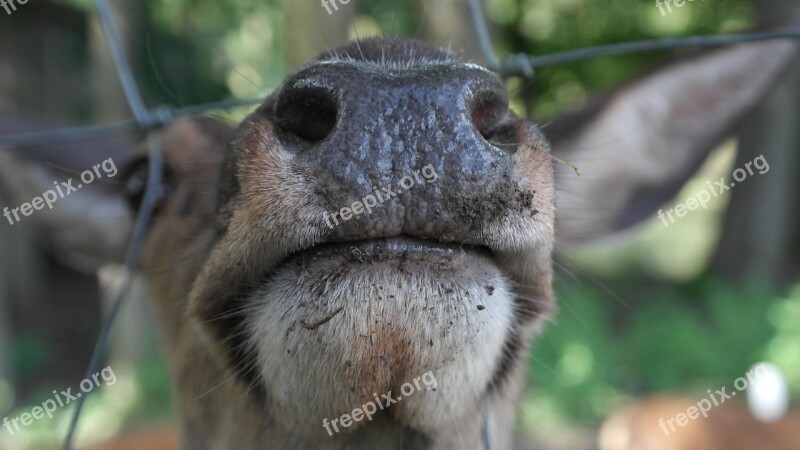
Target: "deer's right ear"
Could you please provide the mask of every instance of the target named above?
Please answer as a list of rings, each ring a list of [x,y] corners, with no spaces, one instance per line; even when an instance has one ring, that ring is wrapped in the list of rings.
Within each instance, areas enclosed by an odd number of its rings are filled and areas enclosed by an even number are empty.
[[[90,272],[104,263],[122,261],[129,242],[131,227],[144,191],[149,163],[144,146],[122,138],[115,138],[69,144],[55,144],[19,149],[0,149],[0,198],[3,202],[0,213],[7,211],[3,226],[28,227],[36,238],[52,249],[52,253],[68,265]],[[180,215],[208,215],[217,189],[213,181],[232,130],[230,126],[204,118],[180,119],[157,132],[164,160],[164,174],[157,213]],[[171,196],[179,197],[176,202],[169,202]],[[4,134],[12,131],[5,127]],[[166,212],[168,204],[173,208]]]
[[[542,130],[550,139],[555,156],[576,165],[581,172],[580,177],[566,165],[556,164],[557,212],[557,238],[562,243],[589,241],[622,231],[648,218],[674,196],[712,150],[734,132],[737,124],[766,96],[790,63],[797,58],[798,41],[776,40],[720,48],[688,58],[680,59],[626,85],[578,112],[561,117],[543,126]]]

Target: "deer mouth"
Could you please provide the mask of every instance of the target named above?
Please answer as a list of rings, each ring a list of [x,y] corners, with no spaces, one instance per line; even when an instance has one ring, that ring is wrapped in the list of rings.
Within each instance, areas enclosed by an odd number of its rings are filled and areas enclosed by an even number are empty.
[[[316,245],[296,253],[284,261],[288,261],[294,258],[326,258],[337,257],[349,262],[361,263],[371,261],[382,261],[407,257],[412,255],[418,257],[428,257],[433,263],[438,259],[449,257],[457,253],[472,253],[491,258],[494,254],[487,246],[453,242],[439,241],[406,235],[399,236],[375,238],[351,241],[331,242]]]
[[[392,422],[434,435],[437,427],[472,415],[481,402],[501,390],[526,337],[518,334],[527,313],[547,302],[553,221],[552,168],[545,141],[534,126],[516,119],[508,109],[504,85],[487,72],[470,66],[428,65],[416,71],[379,77],[369,66],[345,63],[314,65],[300,71],[242,125],[223,170],[216,238],[202,275],[192,289],[190,310],[228,351],[248,386],[260,386],[273,418],[288,430],[325,436],[320,423],[373,400],[378,393],[396,392],[409,381],[430,372],[438,382],[438,390],[419,392],[382,412]],[[331,78],[330,67],[347,73],[345,85]]]
[[[468,411],[490,388],[515,319],[514,289],[488,246],[432,240],[408,235],[318,244],[289,255],[253,286],[243,299],[247,314],[238,327],[245,338],[240,347],[248,351],[273,409],[280,411],[275,417],[302,418],[302,423],[286,423],[287,427],[307,426],[314,433],[324,417],[334,417],[374,398],[376,393],[398,392],[403,384],[430,371],[438,382],[438,390],[418,392],[383,412],[387,420],[425,428],[439,410]],[[282,396],[290,379],[292,398]],[[466,383],[469,392],[460,390]]]

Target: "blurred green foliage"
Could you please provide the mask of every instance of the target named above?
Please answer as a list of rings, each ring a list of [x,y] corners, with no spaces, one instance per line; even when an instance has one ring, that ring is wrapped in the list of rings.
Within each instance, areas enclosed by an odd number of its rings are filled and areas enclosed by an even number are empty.
[[[640,281],[617,282],[610,289],[595,281],[559,282],[557,290],[561,311],[534,345],[530,364],[531,392],[525,406],[524,425],[534,427],[597,422],[619,407],[631,396],[668,391],[689,393],[729,385],[759,361],[769,361],[781,368],[798,395],[800,340],[800,283],[784,297],[763,283],[751,282],[742,287],[735,287],[710,277],[702,277],[694,281],[678,285],[661,285]]]
[[[285,16],[279,0],[214,2],[206,0],[175,0],[168,2],[146,0],[139,4],[129,4],[126,8],[139,23],[138,39],[133,42],[135,60],[141,62],[135,71],[151,103],[194,104],[217,100],[230,96],[241,98],[263,95],[276,87],[288,70],[283,43]],[[590,46],[650,38],[728,32],[742,29],[753,22],[755,14],[752,0],[726,0],[724,9],[714,2],[692,2],[663,16],[652,0],[616,0],[612,3],[605,0],[485,0],[485,7],[493,28],[493,44],[501,56],[513,53],[544,54]],[[530,116],[542,117],[581,103],[592,93],[606,89],[644,69],[664,56],[663,51],[599,59],[545,68],[539,71],[533,81],[512,80],[508,86],[518,96],[514,109]],[[356,3],[358,24],[368,17],[371,31],[375,28],[384,35],[418,36],[420,28],[420,16],[427,6],[425,1],[400,0],[390,1],[363,0]],[[93,3],[87,0],[61,0],[88,9]],[[320,30],[308,30],[309,40],[325,43],[324,36],[315,36]]]
[[[501,27],[494,43],[501,55],[512,53],[545,54],[598,45],[661,37],[685,36],[692,34],[713,34],[743,29],[752,22],[755,14],[752,0],[729,0],[722,9],[718,2],[699,2],[687,3],[681,8],[674,7],[671,13],[662,15],[653,0],[616,0],[612,2],[604,0],[487,0],[488,16]],[[585,100],[590,93],[605,89],[641,71],[662,57],[664,53],[657,52],[598,59],[547,68],[538,72],[535,83],[520,91],[526,100],[528,111],[537,116],[548,116],[565,107],[575,106]]]
[[[22,377],[27,377],[42,369],[46,360],[45,355],[51,352],[49,348],[48,350],[46,341],[40,337],[29,334],[18,335],[12,345],[13,355],[13,363],[15,368]]]

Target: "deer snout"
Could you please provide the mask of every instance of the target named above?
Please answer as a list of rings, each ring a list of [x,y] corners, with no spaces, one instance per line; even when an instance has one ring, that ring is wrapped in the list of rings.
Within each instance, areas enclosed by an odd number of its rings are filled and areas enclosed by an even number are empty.
[[[551,303],[550,276],[554,213],[552,168],[547,144],[535,126],[510,113],[504,85],[490,72],[473,64],[457,63],[449,54],[414,42],[378,40],[379,46],[359,44],[332,53],[292,74],[273,95],[241,124],[225,156],[220,177],[213,245],[190,294],[188,313],[221,362],[234,361],[246,385],[261,387],[263,405],[280,428],[308,436],[327,437],[320,423],[375,398],[375,393],[397,391],[407,380],[431,371],[439,382],[437,390],[421,392],[384,411],[374,424],[362,422],[348,429],[353,434],[399,425],[433,437],[439,428],[460,419],[477,420],[482,400],[516,388],[509,381],[519,366],[507,363],[524,351],[526,325],[548,315]]]
[[[465,64],[423,66],[414,70],[375,71],[372,67],[343,62],[322,62],[302,70],[287,80],[278,94],[272,113],[281,131],[283,144],[296,154],[296,164],[316,180],[318,193],[324,198],[326,211],[324,218],[332,242],[404,235],[448,241],[468,241],[481,234],[485,226],[509,207],[531,208],[512,181],[514,145],[512,126],[515,118],[508,108],[508,98],[503,85],[493,74],[477,66]]]

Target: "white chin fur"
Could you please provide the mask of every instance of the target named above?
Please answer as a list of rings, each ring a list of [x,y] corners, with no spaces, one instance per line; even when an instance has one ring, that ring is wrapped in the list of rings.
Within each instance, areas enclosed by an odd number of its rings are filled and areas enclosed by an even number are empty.
[[[432,431],[475,411],[500,360],[505,339],[513,321],[513,301],[508,282],[490,258],[473,252],[457,252],[447,255],[408,255],[395,259],[358,262],[335,256],[325,258],[297,257],[279,267],[264,285],[252,293],[248,300],[250,311],[247,322],[248,343],[257,354],[259,366],[275,418],[288,429],[309,434],[327,435],[322,426],[323,419],[335,419],[390,391],[395,399],[401,396],[400,387],[431,370],[436,382],[435,390],[422,387],[381,413],[421,431]],[[369,423],[363,418],[342,432],[351,432]],[[327,322],[309,330],[340,307],[340,312]]]

